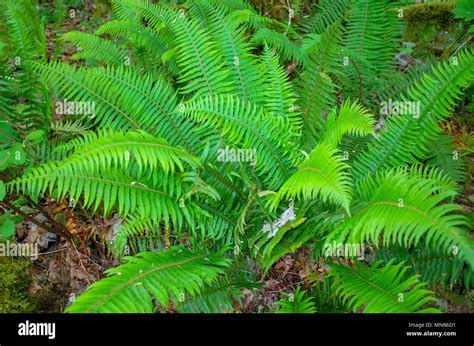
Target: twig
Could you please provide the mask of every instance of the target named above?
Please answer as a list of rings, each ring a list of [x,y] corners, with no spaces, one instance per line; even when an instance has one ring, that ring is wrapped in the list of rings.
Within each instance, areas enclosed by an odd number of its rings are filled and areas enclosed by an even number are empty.
[[[47,252],[39,253],[37,254],[38,256],[51,254],[63,251],[67,249],[67,247],[65,247],[55,250]]]
[[[8,208],[12,210],[16,213],[24,217],[39,227],[40,227],[52,233],[57,234],[58,232],[63,236],[69,240],[72,238],[69,234],[63,232],[62,229],[56,229],[56,230],[49,226],[45,224],[40,222],[20,209],[16,207],[12,204],[6,200],[5,200],[1,202],[3,204]]]

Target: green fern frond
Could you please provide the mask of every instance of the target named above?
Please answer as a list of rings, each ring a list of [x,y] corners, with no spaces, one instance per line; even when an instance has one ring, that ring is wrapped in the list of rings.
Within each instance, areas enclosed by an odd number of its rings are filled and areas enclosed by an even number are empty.
[[[119,67],[108,67],[93,69],[76,69],[60,62],[46,65],[35,65],[47,81],[54,86],[57,91],[71,101],[82,102],[93,102],[95,106],[95,113],[90,116],[92,121],[98,125],[122,131],[129,129],[143,130],[157,136],[163,137],[171,143],[189,148],[197,139],[193,132],[193,127],[187,122],[172,113],[177,103],[175,93],[171,86],[161,80],[157,80],[147,75],[141,75],[131,68]]]
[[[427,162],[426,160],[427,165],[434,167],[438,167],[454,181],[461,182],[466,178],[466,164],[463,153],[460,148],[456,148],[453,144],[453,138],[447,135],[440,135],[440,136],[430,141],[428,145],[429,150]]]
[[[216,42],[225,59],[225,65],[231,72],[230,77],[234,83],[235,87],[234,94],[242,98],[245,102],[249,101],[255,103],[260,104],[263,97],[261,90],[262,83],[257,65],[256,57],[250,51],[254,48],[245,40],[245,27],[239,27],[238,24],[229,19],[229,7],[216,0],[213,4],[206,1],[190,1],[191,9],[198,9],[203,12],[208,22],[208,30],[212,37]]]
[[[252,288],[248,282],[224,278],[224,279],[204,288],[199,296],[191,297],[177,304],[176,308],[179,313],[230,313],[235,312],[235,305],[241,305],[244,294],[241,288]]]
[[[301,286],[297,286],[295,290],[294,294],[282,293],[288,298],[282,299],[276,303],[279,308],[274,312],[279,313],[294,313],[298,314],[307,313],[315,313],[316,311],[313,300],[313,297],[305,297],[307,291],[301,290]]]
[[[332,108],[336,107],[336,92],[338,88],[336,82],[343,63],[341,52],[342,44],[342,27],[341,22],[336,22],[330,26],[321,34],[320,41],[308,54],[307,62],[298,83],[298,93],[300,97],[298,101],[301,106],[304,117],[304,138],[305,148],[310,149],[315,147],[321,128],[323,120]]]
[[[312,14],[306,18],[304,18],[305,20],[301,22],[300,29],[306,34],[312,33],[315,34],[322,34],[330,25],[339,20],[344,16],[347,11],[350,1],[348,0],[335,1],[329,0],[321,0]]]
[[[63,26],[66,19],[68,7],[66,1],[64,0],[55,0],[54,3],[52,20],[56,29],[56,30],[60,30]]]
[[[117,230],[113,240],[112,249],[116,256],[120,257],[122,256],[131,250],[135,253],[146,251],[148,247],[153,249],[154,238],[160,237],[161,232],[159,226],[156,222],[149,218],[145,218],[137,217],[129,214],[126,219],[117,228]]]
[[[53,122],[51,125],[51,130],[59,136],[68,138],[69,137],[80,135],[84,135],[88,130],[88,126],[83,124],[80,120],[71,121],[70,119],[66,121],[58,122]]]
[[[405,275],[409,268],[402,263],[398,264],[394,264],[390,262],[382,266],[380,261],[368,267],[358,262],[352,268],[344,265],[331,265],[330,274],[335,277],[334,284],[335,291],[339,295],[355,310],[361,309],[366,313],[412,313],[416,312],[429,313],[439,312],[438,308],[428,307],[423,307],[428,303],[436,301],[431,291],[424,289],[425,283],[419,282],[415,275],[405,279]]]
[[[431,287],[435,287],[439,284],[444,286],[448,284],[452,287],[455,284],[461,281],[463,276],[463,272],[466,272],[464,283],[467,289],[471,288],[473,284],[467,277],[467,272],[471,269],[464,267],[464,262],[453,254],[447,255],[441,251],[424,247],[410,248],[408,249],[404,247],[396,245],[397,246],[383,247],[377,253],[377,259],[383,260],[384,264],[393,260],[397,263],[402,261],[411,264],[411,271],[415,274],[419,274],[422,281],[429,283]]]
[[[88,143],[87,148],[81,148],[68,157],[68,164],[74,165],[76,169],[83,171],[91,171],[98,168],[104,170],[108,167],[122,167],[125,169],[130,165],[136,162],[140,170],[144,169],[151,170],[162,169],[166,174],[170,173],[174,173],[176,169],[182,172],[184,168],[181,161],[194,165],[199,163],[199,160],[182,149],[174,147],[162,139],[154,137],[143,132],[130,132],[125,133],[114,133],[104,137],[100,137],[95,141]],[[66,167],[66,163],[62,166]]]
[[[32,2],[28,1],[4,0],[0,5],[1,13],[0,17],[5,25],[0,29],[0,33],[5,34],[1,37],[7,39],[9,48],[13,50],[9,53],[14,57],[19,57],[23,60],[26,60],[45,57],[46,47],[46,41],[44,27],[41,22],[37,11]]]
[[[234,88],[233,82],[229,79],[230,71],[224,67],[225,63],[223,56],[219,50],[216,43],[211,39],[209,34],[202,28],[199,22],[191,18],[184,13],[170,7],[164,4],[156,5],[143,0],[125,0],[134,6],[143,18],[147,20],[152,27],[159,27],[164,23],[171,31],[174,35],[175,39],[173,43],[176,51],[176,60],[181,72],[178,80],[181,85],[180,93],[185,94],[190,94],[194,97],[199,97],[207,94],[212,95],[231,92]]]
[[[91,207],[95,212],[102,204],[105,215],[113,208],[117,208],[119,214],[125,216],[131,213],[144,217],[150,217],[157,221],[162,219],[168,229],[171,220],[177,228],[182,227],[184,219],[193,227],[191,214],[198,208],[190,202],[183,203],[186,198],[187,189],[192,189],[192,180],[190,174],[166,174],[183,168],[181,161],[190,159],[189,163],[197,161],[180,149],[174,149],[162,140],[146,135],[131,132],[124,135],[118,134],[98,139],[80,148],[62,161],[50,161],[32,170],[8,185],[10,189],[21,190],[36,196],[48,191],[61,198],[68,194],[77,202],[83,198],[84,207]]]
[[[204,289],[205,285],[214,283],[223,272],[225,268],[229,266],[230,260],[223,258],[221,254],[195,254],[182,247],[173,247],[163,252],[144,252],[132,257],[126,257],[129,263],[107,270],[109,276],[93,284],[85,293],[78,297],[74,304],[67,308],[65,312],[112,313],[117,312],[140,313],[150,313],[155,311],[153,298],[167,309],[171,300],[176,301],[187,296],[195,297]]]
[[[396,4],[387,0],[356,0],[351,2],[348,17],[347,33],[344,39],[346,53],[350,52],[350,64],[344,67],[351,78],[351,82],[345,87],[350,96],[358,97],[365,100],[373,90],[380,89],[388,72],[394,70],[394,63],[393,58],[397,50],[401,34],[401,20],[397,17]]]
[[[114,20],[104,24],[96,30],[95,35],[108,35],[114,37],[124,37],[133,48],[135,61],[139,61],[141,66],[143,66],[147,71],[151,72],[155,69],[158,69],[162,57],[166,52],[170,50],[170,43],[167,37],[163,32],[164,30],[158,31],[154,29],[146,27],[137,22]],[[177,74],[179,71],[175,60],[171,58],[167,62],[172,73]],[[145,64],[149,60],[141,62],[139,58],[144,55],[145,51],[149,56],[150,60],[154,60],[150,69]]]
[[[0,110],[1,117],[14,128],[16,137],[24,137],[30,132],[47,127],[50,119],[49,99],[46,90],[40,82],[37,74],[29,67],[28,62],[32,60],[44,61],[46,54],[46,48],[44,27],[36,10],[33,3],[29,1],[17,2],[19,1],[6,0],[0,4],[0,20],[5,24],[0,27],[0,60],[1,68],[0,73],[4,90],[3,97],[8,98],[7,105]]]
[[[262,60],[261,65],[263,80],[262,90],[263,96],[263,107],[266,112],[270,112],[276,115],[287,117],[290,121],[292,126],[291,133],[298,134],[302,125],[301,122],[301,117],[298,111],[296,103],[297,101],[296,95],[285,71],[279,63],[279,58],[275,51],[266,46],[265,47],[261,60]]]
[[[343,136],[347,135],[366,136],[375,134],[373,130],[375,123],[373,116],[362,106],[356,102],[352,103],[348,98],[341,105],[337,113],[334,109],[329,115],[322,130],[322,136],[321,141],[332,147],[338,147],[342,140]]]
[[[255,33],[252,37],[252,42],[257,45],[267,45],[277,50],[279,54],[284,60],[289,61],[293,61],[304,62],[304,57],[303,59],[300,47],[290,40],[287,36],[283,34],[268,28],[262,28]]]
[[[362,243],[366,241],[376,244],[381,240],[384,246],[397,243],[406,247],[417,245],[421,242],[434,248],[442,249],[445,254],[454,253],[468,263],[470,267],[474,267],[474,242],[468,238],[463,228],[470,226],[467,218],[460,214],[461,207],[445,201],[457,194],[454,189],[449,190],[446,184],[438,185],[436,177],[437,171],[434,171],[432,179],[423,179],[417,174],[411,175],[403,169],[395,169],[369,177],[356,188],[357,193],[354,197],[355,204],[351,206],[353,216],[337,228],[333,233],[329,234],[326,240],[329,244],[333,239],[339,242]]]
[[[354,163],[355,177],[362,178],[381,169],[394,167],[409,163],[416,163],[421,159],[427,158],[428,143],[439,135],[441,131],[438,121],[446,120],[449,116],[452,108],[457,101],[462,89],[470,84],[474,78],[474,60],[470,51],[459,52],[456,60],[451,59],[450,63],[442,62],[433,68],[431,74],[426,74],[405,92],[405,94],[396,101],[405,102],[420,103],[419,114],[403,114],[390,116],[380,136],[370,144],[368,149],[362,153]]]
[[[305,200],[320,199],[324,202],[330,202],[343,207],[349,214],[349,206],[351,198],[351,188],[352,184],[347,170],[349,167],[345,162],[343,157],[337,154],[337,150],[328,146],[321,142],[309,155],[307,159],[303,161],[296,172],[283,184],[273,202],[273,206],[276,206],[281,199],[298,198],[302,198]]]
[[[60,39],[62,41],[68,41],[79,47],[80,50],[71,57],[74,59],[82,59],[93,66],[102,63],[118,66],[126,64],[127,53],[114,43],[103,39],[93,34],[76,31],[71,31],[62,35]]]
[[[189,101],[178,108],[177,113],[213,128],[217,127],[228,143],[232,143],[237,148],[243,148],[256,151],[256,170],[259,175],[265,178],[264,182],[274,187],[284,180],[289,174],[289,169],[298,155],[290,148],[295,134],[291,133],[288,119],[280,117],[276,118],[270,114],[266,114],[257,106],[244,102],[239,98],[228,95],[221,95],[213,97],[207,96],[203,98]]]

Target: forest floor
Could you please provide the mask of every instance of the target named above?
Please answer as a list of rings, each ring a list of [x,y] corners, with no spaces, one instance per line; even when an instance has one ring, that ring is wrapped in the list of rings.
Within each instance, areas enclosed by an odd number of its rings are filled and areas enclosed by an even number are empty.
[[[104,271],[118,264],[106,246],[114,238],[114,230],[122,221],[116,217],[108,218],[90,215],[78,205],[71,207],[67,201],[42,200],[42,212],[28,211],[33,219],[46,221],[51,218],[66,226],[64,231],[71,235],[71,239],[57,235],[36,225],[27,219],[16,228],[18,242],[40,244],[40,256],[27,269],[31,274],[28,290],[35,312],[61,312],[81,293],[90,285],[104,276]],[[294,287],[300,284],[303,289],[319,282],[322,290],[329,289],[323,285],[327,266],[322,262],[316,262],[311,257],[311,248],[303,247],[294,253],[285,256],[274,265],[267,275],[259,278],[263,283],[262,288],[253,292],[245,290],[244,304],[239,310],[243,312],[262,312],[271,311],[272,304],[282,298],[282,292],[294,292]],[[58,48],[55,41],[56,35],[73,30],[93,32],[98,26],[111,19],[106,9],[92,1],[88,0],[81,3],[80,16],[65,21],[60,32],[48,25],[46,31],[48,55],[58,54]],[[446,311],[452,313],[461,313],[470,312],[474,290],[467,296],[439,288],[437,295],[445,305]],[[474,164],[472,157],[469,163],[470,180],[466,182],[466,191],[457,202],[470,213],[474,215],[474,179],[472,175]],[[446,132],[454,137],[460,145],[466,145],[465,133],[467,125],[455,116],[447,125]],[[66,48],[61,51],[59,59],[72,64],[77,64],[69,58],[76,52],[76,48]],[[323,300],[328,296],[322,295],[318,305],[328,307],[327,313],[340,302],[328,302]],[[409,54],[405,54],[401,59],[408,61],[416,61]]]

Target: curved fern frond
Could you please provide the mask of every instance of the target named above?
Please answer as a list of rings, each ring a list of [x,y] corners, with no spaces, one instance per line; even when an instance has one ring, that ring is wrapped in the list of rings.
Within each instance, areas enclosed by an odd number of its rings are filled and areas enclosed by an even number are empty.
[[[352,103],[348,98],[341,105],[337,112],[334,110],[329,114],[322,130],[322,136],[321,141],[332,147],[338,147],[344,135],[366,136],[375,134],[373,130],[375,123],[373,116],[362,106],[356,102]]]
[[[308,158],[302,162],[298,169],[283,185],[280,189],[273,202],[273,206],[277,206],[281,199],[298,198],[302,198],[305,200],[320,199],[324,202],[328,201],[337,205],[342,206],[349,214],[349,206],[351,198],[351,182],[348,172],[349,166],[344,162],[344,158],[337,154],[337,150],[328,146],[321,142],[310,154]]]
[[[132,257],[126,257],[127,263],[107,271],[109,276],[93,284],[87,291],[77,298],[74,304],[67,308],[65,312],[110,313],[124,312],[133,313],[150,313],[155,311],[153,298],[167,309],[171,300],[176,301],[188,295],[194,297],[200,294],[206,284],[213,284],[230,264],[230,259],[221,258],[222,254],[195,254],[183,247],[173,247],[163,252],[144,252]]]
[[[358,193],[354,197],[353,216],[337,228],[333,233],[329,234],[326,240],[329,244],[333,240],[351,243],[360,243],[367,241],[377,245],[380,239],[385,246],[395,243],[408,247],[422,242],[435,248],[442,249],[447,254],[451,252],[467,262],[469,266],[474,267],[474,242],[468,238],[462,227],[470,226],[467,218],[460,214],[461,206],[445,202],[457,193],[454,189],[449,190],[446,185],[437,186],[436,171],[434,171],[432,179],[423,179],[418,175],[411,175],[403,169],[395,169],[369,177],[357,186]]]
[[[182,170],[183,166],[180,160],[191,162],[198,162],[180,149],[174,149],[161,140],[135,133],[125,135],[119,134],[101,138],[81,147],[74,153],[61,161],[50,161],[32,170],[8,185],[12,189],[21,190],[36,196],[48,191],[61,198],[68,194],[77,202],[83,197],[85,207],[92,207],[95,212],[102,203],[104,215],[116,206],[120,215],[126,216],[134,212],[143,218],[150,217],[156,221],[163,220],[167,229],[171,220],[177,228],[182,227],[184,219],[194,228],[191,214],[198,208],[191,203],[183,203],[187,199],[186,192],[193,186],[190,174],[166,174],[177,169]],[[203,193],[200,189],[196,193]]]
[[[301,290],[301,286],[297,286],[293,294],[283,293],[286,297],[286,299],[282,299],[276,303],[279,308],[274,312],[279,313],[294,313],[298,314],[307,313],[316,313],[316,309],[313,301],[315,297],[305,297],[307,291]]]
[[[405,279],[405,275],[409,268],[402,263],[396,264],[390,262],[382,267],[380,260],[369,267],[358,262],[351,268],[344,265],[331,265],[330,272],[331,276],[338,277],[334,282],[334,286],[336,293],[342,297],[355,310],[361,309],[366,313],[412,313],[416,312],[427,313],[433,313],[440,312],[437,308],[429,307],[423,307],[428,303],[436,301],[431,291],[423,288],[426,284],[418,281],[417,275]]]
[[[194,165],[199,163],[199,160],[182,149],[172,146],[161,138],[156,138],[143,132],[134,132],[130,131],[125,134],[119,132],[115,133],[110,133],[106,136],[100,136],[94,141],[88,143],[86,148],[81,148],[68,157],[68,161],[66,161],[62,167],[72,163],[76,169],[83,171],[91,171],[98,168],[105,170],[109,167],[122,167],[125,169],[130,165],[136,162],[140,170],[143,169],[151,170],[162,169],[166,174],[173,173],[177,169],[182,172],[184,168],[181,161]]]
[[[164,138],[173,144],[190,147],[194,137],[193,127],[187,122],[172,113],[177,104],[175,92],[169,85],[162,80],[157,80],[147,75],[141,75],[131,68],[119,67],[108,67],[93,69],[76,69],[60,62],[46,65],[35,65],[47,81],[53,85],[59,93],[69,100],[79,102],[93,102],[95,113],[90,115],[92,121],[103,127],[110,127],[115,130],[124,131],[130,129],[142,130]]]

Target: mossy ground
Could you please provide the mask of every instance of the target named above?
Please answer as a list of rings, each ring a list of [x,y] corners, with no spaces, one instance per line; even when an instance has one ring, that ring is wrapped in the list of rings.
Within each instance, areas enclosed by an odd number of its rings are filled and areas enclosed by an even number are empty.
[[[30,259],[26,258],[0,257],[0,313],[26,313],[35,311],[37,308],[37,304],[34,298],[30,297],[29,290],[32,280],[32,279],[29,269],[32,263]]]

